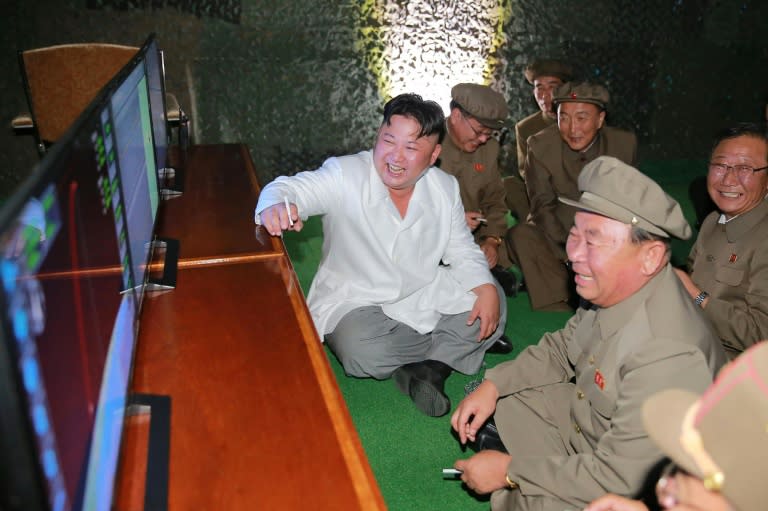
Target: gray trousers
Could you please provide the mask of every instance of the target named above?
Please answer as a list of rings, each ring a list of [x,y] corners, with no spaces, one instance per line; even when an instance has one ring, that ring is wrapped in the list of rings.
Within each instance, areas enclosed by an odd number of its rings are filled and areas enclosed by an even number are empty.
[[[500,286],[496,283],[501,309],[498,329],[488,338],[478,343],[480,321],[476,320],[471,326],[466,325],[469,312],[453,315],[443,315],[432,332],[422,334],[408,326],[385,315],[380,306],[366,306],[355,309],[346,314],[331,333],[325,336],[325,340],[342,364],[347,375],[359,377],[388,378],[396,369],[405,364],[427,360],[440,361],[465,374],[474,374],[479,370],[486,350],[491,347],[504,332],[507,312],[506,299]]]

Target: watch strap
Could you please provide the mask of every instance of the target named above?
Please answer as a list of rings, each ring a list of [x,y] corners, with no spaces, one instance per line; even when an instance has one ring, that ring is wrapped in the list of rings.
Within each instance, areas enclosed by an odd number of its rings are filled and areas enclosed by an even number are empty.
[[[709,293],[705,291],[702,291],[695,297],[694,302],[697,306],[701,307],[704,301],[709,295]]]

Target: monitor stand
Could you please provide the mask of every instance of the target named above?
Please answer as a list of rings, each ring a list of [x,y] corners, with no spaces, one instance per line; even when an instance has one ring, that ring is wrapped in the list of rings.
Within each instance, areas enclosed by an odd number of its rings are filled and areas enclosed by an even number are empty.
[[[146,284],[145,291],[151,292],[156,291],[164,291],[176,288],[180,244],[178,239],[174,239],[157,237],[152,243],[152,251],[155,256],[159,256],[163,258],[163,271],[161,276],[157,279],[150,278]],[[152,266],[154,267],[156,263],[153,261]]]
[[[149,436],[147,450],[144,501],[144,511],[168,511],[168,503],[170,443],[171,423],[171,397],[166,395],[142,394],[131,394],[129,398],[127,412],[129,416],[149,414]]]
[[[158,170],[158,178],[162,186],[160,190],[160,197],[164,200],[169,200],[183,195],[184,185],[183,172],[172,167],[164,167]]]

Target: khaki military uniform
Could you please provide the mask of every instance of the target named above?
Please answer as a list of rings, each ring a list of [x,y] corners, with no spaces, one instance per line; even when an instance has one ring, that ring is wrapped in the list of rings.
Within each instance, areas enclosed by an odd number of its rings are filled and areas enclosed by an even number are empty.
[[[576,200],[579,196],[577,181],[582,168],[589,162],[602,155],[613,156],[634,167],[637,157],[637,140],[632,132],[605,126],[598,132],[597,139],[589,148],[582,152],[572,151],[561,138],[557,125],[553,125],[528,138],[529,148],[526,165],[526,183],[531,209],[528,221],[511,228],[507,235],[506,240],[509,258],[522,269],[533,309],[539,310],[560,307],[570,299],[568,272],[563,264],[566,258],[564,245],[573,220],[575,209],[558,201],[558,195]]]
[[[710,319],[730,358],[733,358],[758,341],[768,338],[768,203],[764,199],[758,206],[724,224],[718,223],[719,212],[712,213],[705,219],[689,257],[689,265],[692,279],[697,286],[710,294],[704,313]]]
[[[529,347],[515,359],[488,370],[486,376],[498,388],[500,396],[494,418],[502,439],[512,458],[507,470],[508,478],[520,485],[518,490],[505,489],[494,492],[491,501],[493,510],[548,510],[581,509],[592,500],[608,492],[631,497],[640,490],[650,468],[662,459],[662,453],[647,436],[641,420],[641,406],[647,397],[667,388],[686,389],[696,393],[703,393],[725,361],[725,354],[711,326],[687,294],[669,264],[641,289],[624,301],[611,307],[593,310],[579,309],[562,330],[544,335],[537,345]]]
[[[485,236],[492,236],[503,239],[508,229],[504,188],[498,168],[499,142],[492,138],[472,153],[466,153],[455,145],[448,134],[443,141],[438,166],[447,173],[453,175],[459,181],[460,195],[465,211],[480,211],[488,223],[482,224],[472,233],[478,245]],[[505,269],[511,265],[504,243],[499,248],[499,265]]]
[[[525,164],[528,152],[528,138],[546,128],[556,123],[556,119],[544,115],[542,111],[538,111],[515,124],[515,129],[517,148],[517,154],[519,173],[524,182],[526,173]]]
[[[555,123],[555,119],[545,116],[540,110],[518,122],[515,126],[515,130],[517,149],[518,175],[503,178],[507,205],[510,210],[521,222],[526,220],[530,211],[530,206],[525,183],[525,176],[526,172],[525,165],[528,149],[527,138]]]

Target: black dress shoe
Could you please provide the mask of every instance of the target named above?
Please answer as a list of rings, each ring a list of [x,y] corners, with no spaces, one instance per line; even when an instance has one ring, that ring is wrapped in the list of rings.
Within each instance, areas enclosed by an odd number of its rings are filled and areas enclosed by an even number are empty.
[[[498,338],[494,344],[487,350],[487,353],[498,354],[509,354],[513,350],[513,346],[511,342],[504,333],[502,336]]]
[[[493,416],[486,421],[476,434],[474,442],[468,442],[467,444],[469,448],[477,452],[484,450],[493,450],[505,453],[508,453],[501,439],[493,417]]]
[[[513,272],[505,269],[497,265],[491,269],[491,272],[494,277],[499,283],[507,297],[515,297],[521,289],[522,283]]]
[[[450,399],[444,392],[444,385],[445,381],[452,371],[451,367],[441,362],[433,360],[427,360],[422,362],[412,363],[402,366],[393,372],[392,377],[395,384],[400,391],[410,397],[418,409],[427,415],[437,417],[447,414],[450,409]]]

